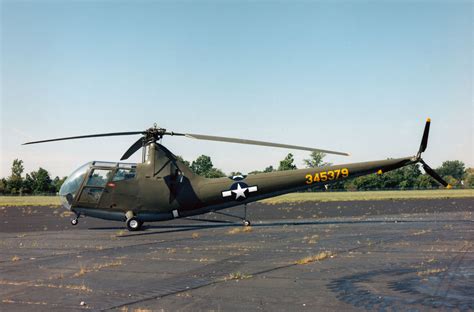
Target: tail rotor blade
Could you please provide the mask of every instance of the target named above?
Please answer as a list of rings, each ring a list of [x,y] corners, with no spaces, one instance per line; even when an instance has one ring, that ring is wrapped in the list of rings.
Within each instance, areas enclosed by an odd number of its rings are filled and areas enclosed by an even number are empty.
[[[420,155],[426,150],[428,142],[429,131],[430,127],[431,120],[429,117],[426,122],[424,130],[422,139],[418,153],[418,155]]]
[[[451,185],[449,184],[440,176],[430,167],[422,160],[419,161],[422,163],[423,168],[427,174],[431,176],[433,178],[438,182],[444,186],[448,188],[451,188]]]

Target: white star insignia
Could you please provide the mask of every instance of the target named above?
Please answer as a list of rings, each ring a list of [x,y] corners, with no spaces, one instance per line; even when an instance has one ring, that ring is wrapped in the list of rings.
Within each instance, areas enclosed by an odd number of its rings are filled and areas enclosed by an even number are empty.
[[[252,186],[248,186],[244,183],[237,183],[237,188],[233,190],[230,190],[222,191],[222,197],[226,198],[227,197],[231,197],[234,193],[235,195],[235,200],[239,199],[241,197],[245,199],[246,197],[245,192],[252,193],[252,192],[256,192],[258,191],[258,187],[256,185]],[[247,187],[242,188],[242,185],[244,185]]]
[[[240,184],[237,184],[237,189],[231,191],[236,194],[236,198],[234,199],[237,199],[241,197],[246,198],[245,194],[245,190],[246,192],[247,188],[241,188]]]

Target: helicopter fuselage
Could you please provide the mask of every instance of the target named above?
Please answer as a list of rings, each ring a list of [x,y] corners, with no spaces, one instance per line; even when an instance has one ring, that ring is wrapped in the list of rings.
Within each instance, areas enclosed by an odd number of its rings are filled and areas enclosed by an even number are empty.
[[[447,188],[452,187],[421,158],[421,154],[426,150],[431,120],[427,118],[420,146],[416,156],[392,159],[286,171],[264,173],[252,175],[213,179],[204,178],[195,174],[171,152],[158,142],[165,136],[175,136],[201,140],[252,145],[293,149],[349,156],[347,153],[302,146],[210,135],[171,132],[156,125],[144,131],[134,131],[92,134],[27,142],[23,145],[78,139],[119,136],[140,135],[142,136],[130,146],[120,160],[126,160],[138,150],[142,149],[142,163],[138,164],[100,162],[91,162],[79,168],[68,177],[62,186],[59,193],[63,206],[74,212],[77,216],[70,222],[76,226],[81,215],[113,220],[126,221],[127,228],[132,231],[139,230],[144,222],[160,221],[206,213],[248,203],[267,198],[312,187],[322,187],[339,181],[373,173],[380,174],[412,164],[420,163],[427,174]],[[250,225],[249,221],[244,218],[244,225]]]
[[[308,188],[322,186],[355,177],[372,173],[384,173],[417,162],[417,156],[394,159],[312,168],[211,179],[201,177],[195,174],[165,147],[157,143],[153,143],[148,146],[148,154],[145,162],[136,164],[92,162],[80,168],[67,179],[60,192],[64,206],[78,215],[121,221],[134,217],[141,222],[161,221],[196,215],[240,205],[275,196]]]

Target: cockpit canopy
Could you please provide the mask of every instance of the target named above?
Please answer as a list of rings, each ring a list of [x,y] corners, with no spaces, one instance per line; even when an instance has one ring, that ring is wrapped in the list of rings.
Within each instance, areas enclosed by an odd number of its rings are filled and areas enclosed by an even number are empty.
[[[62,205],[67,209],[71,209],[73,200],[77,197],[83,183],[85,187],[92,187],[97,195],[99,199],[103,189],[109,181],[115,182],[134,178],[136,174],[136,163],[117,163],[111,162],[93,161],[85,164],[74,171],[64,182],[59,192]]]

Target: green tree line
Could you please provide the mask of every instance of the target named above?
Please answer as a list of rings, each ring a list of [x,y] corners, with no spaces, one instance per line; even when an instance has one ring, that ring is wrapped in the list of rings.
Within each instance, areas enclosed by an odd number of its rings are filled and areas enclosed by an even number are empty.
[[[0,194],[7,195],[22,195],[45,194],[56,194],[67,177],[59,178],[57,175],[53,180],[50,176],[49,172],[43,168],[40,167],[37,171],[33,171],[23,176],[24,168],[22,160],[16,159],[12,163],[11,174],[9,177],[0,179]]]
[[[380,175],[372,174],[328,185],[328,189],[335,190],[348,190],[348,191],[394,189],[427,189],[440,187],[438,183],[429,176],[421,171],[418,164],[414,164]],[[23,176],[24,168],[22,160],[14,159],[9,177],[0,179],[0,194],[7,195],[56,194],[67,177],[60,178],[57,176],[52,179],[48,171],[40,167],[37,171],[33,171]],[[443,162],[436,170],[448,183],[455,187],[462,188],[474,188],[474,168],[465,168],[464,162],[457,160]],[[210,156],[202,155],[192,162],[185,160],[180,156],[177,157],[190,168],[196,174],[209,178],[218,178],[228,176],[221,170],[214,167]],[[285,158],[280,161],[276,169],[271,165],[263,169],[248,172],[252,174],[298,169],[295,163],[293,154],[289,153]],[[311,168],[328,166],[332,164],[324,162],[325,154],[318,152],[312,152],[309,158],[304,160],[305,168]],[[238,175],[242,172],[231,172],[230,176]]]

